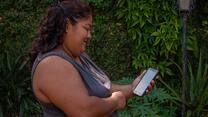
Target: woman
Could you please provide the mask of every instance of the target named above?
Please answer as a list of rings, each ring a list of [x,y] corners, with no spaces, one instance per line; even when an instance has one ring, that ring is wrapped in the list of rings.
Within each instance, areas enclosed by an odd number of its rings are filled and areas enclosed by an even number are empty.
[[[104,72],[93,63],[84,51],[87,44],[91,38],[92,18],[91,12],[89,6],[77,0],[67,0],[48,8],[47,14],[39,29],[38,37],[33,44],[29,55],[30,57],[30,65],[32,69],[32,83],[34,94],[43,106],[44,117],[67,117],[65,116],[74,117],[116,117],[116,110],[124,108],[128,98],[133,96],[132,89],[137,83],[142,75],[135,80],[131,85],[120,85],[112,84]],[[148,88],[147,92],[152,89],[152,83]]]

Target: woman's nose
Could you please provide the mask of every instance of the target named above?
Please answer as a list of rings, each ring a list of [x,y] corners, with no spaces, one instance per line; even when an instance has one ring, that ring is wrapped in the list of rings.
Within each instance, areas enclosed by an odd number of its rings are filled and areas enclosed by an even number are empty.
[[[91,36],[91,31],[89,31],[87,36],[90,40],[91,38],[92,34]]]

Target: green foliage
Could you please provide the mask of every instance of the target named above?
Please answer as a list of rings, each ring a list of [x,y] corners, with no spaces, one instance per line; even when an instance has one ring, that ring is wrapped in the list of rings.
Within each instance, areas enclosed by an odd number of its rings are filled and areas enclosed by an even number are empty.
[[[104,0],[84,0],[87,2],[91,5],[92,8],[93,6],[93,10],[105,10],[105,8],[109,8],[109,5],[111,5],[111,1],[109,0],[108,1]]]
[[[140,97],[135,97],[131,99],[128,100],[127,107],[123,110],[118,112],[119,116],[120,117],[175,117],[176,110],[176,106],[173,105],[171,101],[174,100],[170,94],[164,89],[162,88],[157,88],[156,85],[149,95]],[[123,84],[129,83],[133,81],[132,80],[131,78],[123,78],[123,79],[116,81],[116,83]]]
[[[159,0],[147,0],[149,1],[143,0],[136,1],[122,0],[118,0],[117,8],[118,6],[117,15],[118,18],[125,21],[127,26],[127,30],[128,38],[134,41],[132,53],[133,61],[133,65],[137,70],[137,68],[141,69],[145,69],[149,67],[155,67],[159,69],[162,75],[166,74],[173,75],[173,71],[171,69],[172,64],[171,60],[175,61],[175,58],[179,56],[178,53],[180,50],[180,30],[182,26],[178,15],[175,9],[175,1]]]
[[[10,53],[6,52],[0,56],[0,72],[1,76],[0,83],[0,94],[1,98],[0,99],[1,108],[0,114],[6,116],[11,116],[28,117],[31,113],[35,113],[40,112],[40,108],[37,102],[34,101],[34,97],[32,94],[31,85],[27,85],[32,83],[31,82],[31,78],[29,73],[27,70],[26,65],[22,60],[22,56],[18,56],[17,58],[12,57]]]
[[[186,117],[200,117],[205,114],[207,113],[207,109],[208,101],[208,64],[206,63],[202,60],[202,56],[200,56],[198,63],[198,65],[189,63],[189,67],[188,76],[186,77],[184,86],[185,88],[185,99],[183,102],[182,97],[179,93],[172,88],[168,86],[165,82],[163,82],[167,87],[173,94],[176,100],[180,103],[185,105],[187,109],[186,110]],[[176,64],[179,69],[182,75],[182,71],[181,67]]]
[[[31,79],[29,70],[26,67],[24,60],[25,53],[27,52],[28,48],[31,44],[31,41],[34,39],[36,31],[43,13],[47,5],[52,3],[55,1],[51,0],[38,1],[34,0],[1,0],[0,3],[0,51],[1,49],[0,56],[0,76],[1,74],[0,81],[0,116],[11,117],[16,116],[23,117],[27,117],[34,113],[40,113],[40,108],[39,104],[35,100],[31,88]]]
[[[197,8],[193,10],[192,19],[193,31],[196,37],[197,37],[198,47],[203,56],[202,57],[204,60],[205,58],[208,63],[208,53],[207,49],[208,45],[208,16],[205,14],[208,14],[208,2],[205,0],[197,0],[196,3]]]
[[[174,78],[179,78],[178,75],[173,64],[175,62],[180,65],[181,64],[180,41],[181,22],[175,8],[175,1],[166,0],[114,0],[110,1],[100,0],[86,0],[92,8],[94,20],[93,37],[89,45],[88,53],[97,64],[109,74],[110,78],[114,79],[119,79],[125,75],[129,75],[137,69],[145,69],[148,67],[156,67],[161,71],[162,75],[166,74],[170,75],[174,74]],[[28,116],[32,113],[40,112],[40,108],[32,95],[29,70],[28,72],[23,61],[23,57],[35,36],[37,29],[46,7],[55,2],[54,0],[0,0],[0,56],[0,97],[1,95],[0,103],[0,117],[3,117],[3,114],[7,116]],[[180,94],[177,93],[181,86],[178,79],[173,84],[173,80],[166,79],[167,84],[173,85],[169,89],[174,86],[172,94],[176,98],[170,98],[170,94],[162,88],[156,88],[149,96],[139,97],[129,100],[129,106],[123,111],[119,112],[120,117],[145,116],[152,116],[153,113],[156,116],[175,116],[176,104],[181,103]],[[198,56],[199,49],[203,55],[202,59],[208,61],[207,43],[208,35],[207,10],[208,2],[205,0],[197,1],[197,9],[195,9],[189,21],[188,44],[189,55],[194,61]],[[203,113],[205,98],[200,101],[192,101],[195,100],[199,100],[200,96],[197,98],[198,91],[202,89],[194,85],[187,88],[190,89],[194,89],[188,92],[187,103],[189,110],[187,115],[194,115],[199,116]],[[192,74],[194,81],[199,78],[195,74],[195,66],[192,66]],[[125,78],[125,80],[119,80],[120,83],[130,83],[131,80]],[[200,93],[205,97],[208,95],[205,93]],[[201,69],[203,74],[206,72]],[[162,98],[167,96],[166,100]],[[134,69],[131,67],[133,63]],[[174,103],[172,106],[172,100]],[[194,106],[198,104],[200,106]],[[193,109],[197,111],[192,111]]]
[[[199,62],[197,68],[195,68],[190,65],[189,66],[189,79],[186,79],[186,102],[188,109],[187,113],[187,117],[200,117],[202,114],[203,110],[208,104],[208,64],[203,62],[202,59],[202,57],[200,57]]]
[[[131,65],[132,63],[131,57],[129,53],[131,46],[131,41],[126,38],[126,33],[121,24],[122,23],[115,20],[113,15],[115,11],[108,10],[112,6],[109,3],[105,10],[100,9],[97,11],[93,10],[94,15],[93,22],[93,29],[92,38],[90,41],[88,49],[87,47],[87,52],[98,65],[100,67],[108,74],[111,79],[119,79],[123,76],[125,75],[129,75],[131,73],[132,69]]]
[[[49,1],[44,1],[37,4],[37,1],[33,0],[28,1],[24,0],[18,0],[14,1],[6,0],[5,1],[1,1],[0,18],[0,33],[1,31],[0,38],[0,46],[1,50],[5,50],[14,52],[17,48],[21,53],[26,51],[25,47],[27,47],[31,44],[27,44],[29,43],[34,39],[34,35],[37,30],[40,20],[42,16],[42,12],[45,10],[42,8],[46,7],[46,4],[49,4]]]

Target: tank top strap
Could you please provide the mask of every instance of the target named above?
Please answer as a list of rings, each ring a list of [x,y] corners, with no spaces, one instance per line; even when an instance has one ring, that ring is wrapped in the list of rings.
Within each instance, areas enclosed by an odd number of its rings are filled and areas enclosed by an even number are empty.
[[[34,74],[34,72],[38,64],[45,58],[49,56],[57,56],[62,58],[73,65],[77,70],[80,74],[81,75],[89,76],[90,74],[91,73],[80,64],[73,59],[64,52],[65,51],[59,50],[55,50],[57,51],[52,51],[47,53],[41,54],[43,53],[39,53],[33,65],[32,70],[32,77]]]
[[[35,61],[34,62],[32,69],[32,77],[33,75],[35,70],[38,64],[45,58],[49,56],[57,56],[63,58],[65,60],[66,60],[72,64],[75,68],[80,69],[81,69],[82,66],[78,63],[76,62],[64,52],[62,51],[50,51],[52,52],[43,53],[45,54],[39,53]]]

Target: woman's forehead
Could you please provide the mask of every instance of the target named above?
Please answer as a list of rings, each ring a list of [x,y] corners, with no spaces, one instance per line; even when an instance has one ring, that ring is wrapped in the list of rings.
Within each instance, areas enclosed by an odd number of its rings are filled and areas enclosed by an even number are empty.
[[[90,14],[90,16],[83,18],[77,21],[80,23],[83,23],[91,26],[92,24],[92,16]]]

